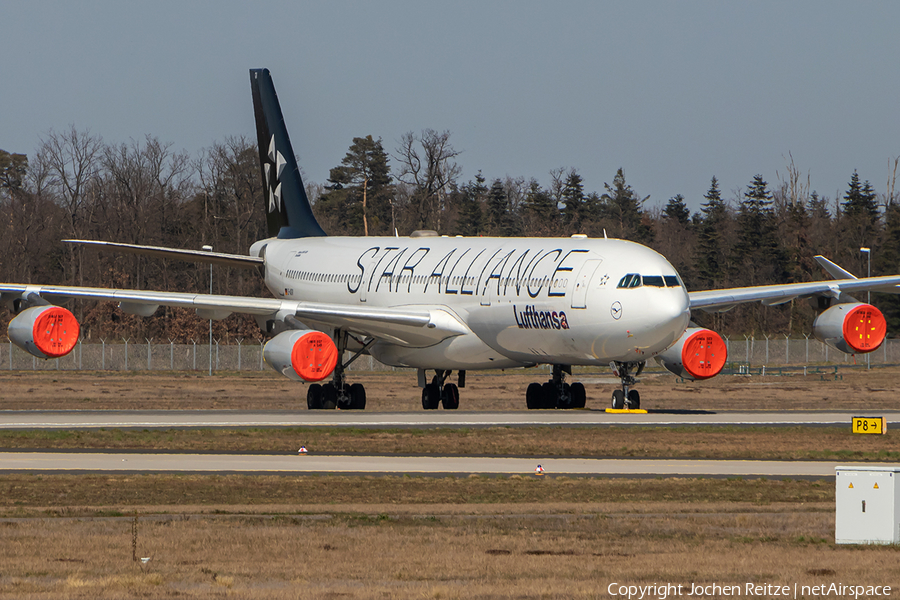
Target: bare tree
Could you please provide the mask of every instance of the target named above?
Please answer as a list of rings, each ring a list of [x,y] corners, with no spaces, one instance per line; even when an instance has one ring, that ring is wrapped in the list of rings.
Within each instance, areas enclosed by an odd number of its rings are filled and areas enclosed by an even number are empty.
[[[103,147],[102,138],[91,135],[89,131],[78,132],[72,125],[69,130],[59,133],[51,130],[42,142],[38,153],[48,168],[50,189],[53,189],[66,211],[68,228],[71,236],[83,237],[86,227],[90,223],[99,172],[99,160]],[[67,278],[71,281],[83,284],[83,249],[69,246],[67,252],[69,259]]]
[[[460,154],[449,143],[450,131],[439,133],[431,129],[425,129],[418,138],[411,132],[404,134],[394,155],[400,166],[398,180],[414,188],[410,204],[410,208],[414,211],[413,220],[416,227],[425,227],[431,224],[435,230],[440,230],[442,212],[446,199],[449,186],[456,183],[462,169],[452,160]]]

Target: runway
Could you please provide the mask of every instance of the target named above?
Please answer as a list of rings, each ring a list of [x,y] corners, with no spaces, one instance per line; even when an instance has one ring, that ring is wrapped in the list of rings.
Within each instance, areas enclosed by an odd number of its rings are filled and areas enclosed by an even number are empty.
[[[836,462],[812,461],[681,460],[676,459],[522,458],[446,456],[356,456],[154,453],[122,452],[10,452],[0,452],[0,471],[107,472],[169,472],[287,474],[456,474],[533,475],[539,463],[547,475],[604,476],[658,476],[833,477]],[[610,414],[598,410],[482,412],[450,411],[386,412],[345,411],[232,411],[218,410],[172,411],[1,411],[0,429],[15,430],[43,429],[58,430],[74,429],[300,427],[428,428],[638,426],[806,426],[849,425],[853,416],[885,416],[890,424],[900,423],[900,413],[872,411],[823,412],[815,411],[754,412],[704,411],[652,412],[648,414]]]
[[[189,410],[185,411],[0,411],[0,429],[26,430],[31,429],[150,428],[315,427],[427,428],[448,427],[623,426],[711,426],[722,425],[777,426],[804,425],[812,426],[849,425],[853,416],[885,416],[889,424],[900,424],[900,413],[875,410],[859,410],[836,412],[815,411],[741,412],[693,410],[689,411],[654,411],[647,414],[611,414],[598,410],[547,410],[496,412],[436,411],[396,412],[338,411],[254,411]]]
[[[546,475],[599,476],[657,476],[833,477],[838,463],[827,461],[758,461],[724,460],[555,458],[435,457],[410,456],[278,455],[100,453],[95,452],[0,452],[0,471],[104,472],[153,473],[173,472],[184,473],[308,474],[389,474],[444,475],[457,474],[534,475],[539,464]],[[897,466],[886,463],[864,463],[868,466]]]

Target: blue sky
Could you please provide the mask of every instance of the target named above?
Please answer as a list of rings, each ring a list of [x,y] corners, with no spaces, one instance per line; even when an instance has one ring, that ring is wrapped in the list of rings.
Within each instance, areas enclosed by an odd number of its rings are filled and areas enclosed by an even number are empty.
[[[633,188],[654,206],[681,192],[695,211],[715,174],[727,198],[744,189],[758,172],[774,187],[791,157],[817,192],[832,198],[843,193],[854,169],[884,193],[893,157],[900,156],[900,44],[896,43],[900,2],[597,2],[384,1],[380,2],[241,2],[237,1],[63,2],[0,0],[5,29],[0,41],[0,149],[32,154],[48,131],[76,126],[118,144],[150,134],[192,153],[232,134],[255,138],[248,69],[262,66],[271,69],[292,140],[307,179],[322,183],[344,155],[354,136],[380,136],[389,152],[406,131],[449,130],[466,181],[482,170],[486,178],[534,176],[546,185],[553,167],[578,168],[588,191],[602,191],[620,166]]]

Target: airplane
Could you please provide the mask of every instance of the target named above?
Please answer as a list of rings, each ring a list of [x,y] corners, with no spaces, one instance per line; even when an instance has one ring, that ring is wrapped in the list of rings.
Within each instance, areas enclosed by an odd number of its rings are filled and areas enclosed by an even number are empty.
[[[288,378],[307,383],[308,409],[365,409],[366,395],[363,384],[348,382],[347,367],[365,353],[385,364],[416,369],[424,409],[458,409],[467,371],[551,365],[550,380],[528,384],[524,399],[528,409],[585,408],[587,391],[581,382],[567,382],[574,366],[610,366],[621,383],[611,394],[611,409],[637,409],[642,405],[636,379],[651,358],[678,376],[699,381],[719,374],[727,360],[726,344],[716,332],[691,324],[691,311],[724,311],[749,301],[775,305],[808,296],[819,312],[811,330],[815,338],[847,354],[875,351],[886,337],[886,322],[880,310],[849,295],[866,289],[899,294],[900,276],[857,278],[822,256],[816,258],[833,280],[689,292],[674,267],[658,252],[632,241],[574,235],[569,238],[532,238],[450,237],[431,231],[416,231],[406,237],[328,237],[312,213],[269,70],[251,69],[250,76],[269,238],[254,242],[247,256],[89,240],[66,240],[126,252],[259,270],[273,298],[29,284],[0,284],[0,301],[16,314],[8,327],[9,340],[38,358],[56,358],[71,352],[78,340],[79,326],[72,312],[49,301],[84,299],[116,301],[124,312],[149,317],[160,305],[193,308],[202,319],[222,319],[233,313],[251,314],[270,339],[263,348],[265,363]]]

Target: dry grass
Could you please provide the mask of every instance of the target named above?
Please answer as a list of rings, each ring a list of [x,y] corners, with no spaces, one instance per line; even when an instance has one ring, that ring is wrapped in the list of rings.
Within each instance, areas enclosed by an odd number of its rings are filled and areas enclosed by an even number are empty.
[[[526,476],[494,477],[475,476],[459,477],[365,476],[185,475],[153,474],[140,475],[8,473],[0,475],[0,516],[92,516],[94,512],[80,512],[86,507],[101,510],[101,514],[124,514],[134,506],[197,506],[288,505],[301,503],[310,506],[338,504],[375,505],[430,505],[434,504],[471,505],[622,502],[633,503],[678,501],[702,504],[714,502],[749,502],[759,505],[778,503],[809,503],[833,501],[833,484],[829,482],[730,478],[726,480],[670,478],[644,479],[545,477]]]
[[[534,506],[535,513],[514,515],[441,513],[441,506],[429,513],[407,514],[401,505],[395,511],[367,514],[331,512],[300,517],[240,518],[207,515],[161,520],[143,518],[138,526],[137,554],[151,559],[144,569],[131,561],[131,519],[67,519],[3,522],[0,526],[0,596],[23,598],[239,597],[244,598],[597,598],[605,595],[608,584],[713,583],[742,585],[746,582],[813,585],[834,581],[899,586],[898,548],[884,547],[839,547],[832,544],[833,514],[786,507],[772,513],[748,507],[724,512],[698,512],[691,503],[671,502],[665,512],[604,512],[592,504],[580,505],[581,511],[557,512],[552,505]]]
[[[212,378],[200,373],[140,372],[0,371],[0,410],[55,409],[163,409],[306,410],[306,386],[293,382],[271,371],[215,374]],[[664,410],[704,409],[737,410],[846,409],[855,405],[867,409],[900,409],[900,367],[867,369],[841,366],[841,381],[818,376],[754,377],[724,375],[702,382],[679,382],[667,372],[646,372],[639,386],[645,408]],[[545,368],[507,371],[468,372],[466,389],[461,390],[461,410],[525,410],[524,393],[528,383],[548,380],[549,373]],[[413,369],[393,372],[351,372],[351,381],[366,384],[369,411],[421,410],[421,395]],[[574,380],[580,380],[586,383],[589,408],[605,408],[616,384],[608,369],[576,369]]]
[[[646,457],[667,457],[794,460],[888,461],[900,459],[900,431],[892,430],[881,436],[853,435],[848,421],[847,427],[737,427],[729,426],[654,428],[630,427],[549,427],[462,429],[403,429],[301,428],[245,429],[17,431],[0,431],[0,448],[35,449],[74,449],[147,450],[280,453],[295,454],[300,444],[318,454],[414,454],[437,455]]]

